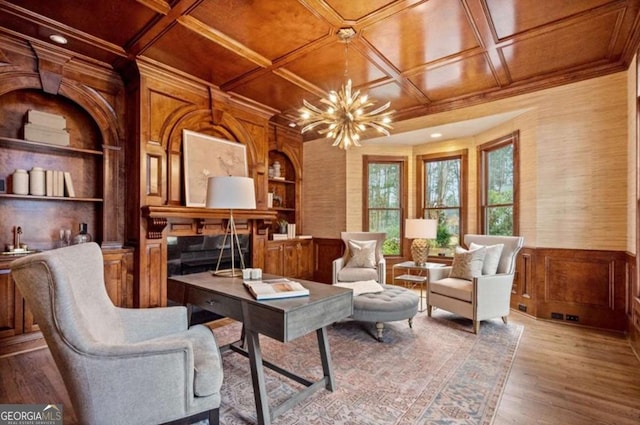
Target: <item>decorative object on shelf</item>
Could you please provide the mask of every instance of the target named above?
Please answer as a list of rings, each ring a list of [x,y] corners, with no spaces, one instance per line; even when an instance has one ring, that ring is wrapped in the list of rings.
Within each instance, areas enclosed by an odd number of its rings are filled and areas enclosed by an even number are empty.
[[[92,236],[87,232],[88,228],[87,223],[80,223],[79,226],[79,230],[78,234],[74,237],[73,242],[73,244],[78,244],[91,242],[92,240]]]
[[[68,246],[71,244],[71,230],[69,229],[61,228],[59,231],[59,244],[58,242],[59,247],[63,247]]]
[[[274,172],[272,177],[277,178],[281,177],[281,166],[280,162],[276,160],[273,164],[273,168]]]
[[[72,178],[70,172],[66,171],[64,173],[63,171],[64,185],[64,193],[69,197],[74,197],[76,196],[75,191],[73,184]]]
[[[268,169],[268,178],[273,178],[274,176],[275,171],[273,166],[269,166]]]
[[[269,208],[273,208],[274,194],[271,192],[269,192],[267,196],[267,207]]]
[[[290,239],[295,239],[296,235],[296,224],[294,223],[290,223],[286,226],[287,228],[287,238]]]
[[[233,216],[233,209],[256,209],[255,190],[253,178],[238,176],[217,176],[208,178],[206,202],[206,208],[229,209],[230,213],[221,248],[218,258],[215,271],[215,275],[228,276],[242,276],[242,271],[245,267],[244,260]],[[231,264],[231,269],[223,270],[219,270],[221,259],[226,247],[227,238],[230,238]],[[240,254],[241,269],[235,269],[235,246]]]
[[[21,242],[21,236],[23,232],[21,225],[14,227],[14,244],[7,244],[6,247],[7,251],[2,254],[24,254],[34,252],[28,250],[28,245]]]
[[[429,252],[429,243],[428,239],[432,239],[436,238],[438,221],[430,219],[406,219],[405,224],[405,237],[408,239],[413,239],[411,249],[412,258],[416,265],[417,266],[422,266],[427,264]]]
[[[63,116],[46,112],[33,110],[28,110],[26,114],[26,122],[23,129],[23,135],[25,140],[51,144],[62,146],[70,146],[70,138],[68,130],[66,128],[66,120]]]
[[[279,233],[282,234],[287,234],[287,231],[288,221],[284,219],[279,219],[277,222],[279,229]]]
[[[282,199],[274,190],[273,197],[273,207],[278,208],[283,206],[282,203]]]
[[[39,167],[33,167],[29,173],[29,192],[31,195],[42,196],[46,195],[45,186],[45,172],[43,168]]]
[[[339,29],[337,35],[345,45],[345,76],[347,83],[338,92],[331,90],[328,99],[321,98],[320,102],[328,106],[325,111],[303,99],[304,106],[300,109],[301,117],[299,124],[303,126],[302,134],[322,125],[327,126],[317,132],[335,140],[333,145],[345,150],[349,149],[352,145],[361,146],[360,142],[361,133],[370,127],[387,136],[391,135],[388,130],[392,128],[390,124],[393,111],[382,112],[390,107],[390,101],[373,110],[367,110],[377,102],[369,99],[367,95],[361,95],[359,89],[352,93],[352,81],[348,77],[348,44],[355,35],[355,30],[350,27]]]
[[[248,176],[248,168],[246,156],[246,146],[242,143],[225,140],[183,129],[184,173],[186,206],[197,207],[206,207],[206,201],[208,178],[216,176],[237,176],[244,177]]]
[[[29,194],[29,175],[25,169],[16,169],[12,176],[12,188],[14,194],[25,195]]]

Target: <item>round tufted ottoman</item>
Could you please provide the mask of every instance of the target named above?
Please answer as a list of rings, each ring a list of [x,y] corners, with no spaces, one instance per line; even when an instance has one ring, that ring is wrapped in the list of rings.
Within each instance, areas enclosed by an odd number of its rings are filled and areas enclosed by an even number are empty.
[[[418,310],[419,296],[412,291],[402,287],[391,285],[383,285],[384,292],[374,293],[366,293],[353,297],[353,313],[351,317],[355,320],[376,323],[378,341],[382,341],[382,336],[385,322],[390,322],[408,319],[409,326],[412,327],[412,319],[416,315]]]

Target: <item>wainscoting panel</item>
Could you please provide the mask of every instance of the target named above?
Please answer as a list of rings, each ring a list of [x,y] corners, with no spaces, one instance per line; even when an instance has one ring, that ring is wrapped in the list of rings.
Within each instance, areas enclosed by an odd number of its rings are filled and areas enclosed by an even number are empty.
[[[627,329],[626,309],[627,305],[626,253],[611,251],[601,251],[537,248],[536,252],[537,260],[536,274],[538,279],[537,286],[537,317],[563,321],[569,323],[622,331]]]
[[[597,308],[606,308],[613,307],[614,263],[605,259],[554,258],[546,257],[545,262],[545,293],[543,301],[548,302],[574,303]]]
[[[637,278],[637,257],[631,254],[627,254],[627,276],[629,292],[629,305],[627,313],[628,320],[629,338],[630,343],[637,357],[640,361],[640,282]]]
[[[330,284],[332,283],[332,261],[340,257],[344,254],[344,244],[341,239],[314,238],[314,281]]]
[[[536,316],[535,279],[535,259],[536,253],[534,249],[524,247],[520,252],[516,261],[516,272],[512,288],[511,304],[511,308],[533,316]]]

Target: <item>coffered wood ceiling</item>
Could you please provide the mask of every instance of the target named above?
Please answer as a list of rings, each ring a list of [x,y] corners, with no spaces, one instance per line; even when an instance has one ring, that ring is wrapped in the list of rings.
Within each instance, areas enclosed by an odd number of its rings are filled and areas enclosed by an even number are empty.
[[[294,120],[303,98],[315,102],[330,89],[337,89],[345,80],[345,46],[335,34],[341,27],[353,27],[357,34],[348,47],[348,75],[356,87],[369,93],[372,98],[391,102],[397,121],[505,97],[626,69],[631,61],[640,41],[640,0],[224,0],[0,0],[0,31],[22,34],[33,40],[49,43],[48,35],[59,33],[70,39],[66,48],[118,68],[127,60],[139,58],[163,64],[217,86],[223,90],[273,108],[277,120]]]

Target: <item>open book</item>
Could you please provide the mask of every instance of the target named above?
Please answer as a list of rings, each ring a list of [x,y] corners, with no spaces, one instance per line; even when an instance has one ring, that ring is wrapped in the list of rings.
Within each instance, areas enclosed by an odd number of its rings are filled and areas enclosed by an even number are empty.
[[[254,281],[245,279],[244,284],[254,297],[258,300],[264,300],[284,298],[307,296],[309,295],[309,290],[301,285],[299,282],[289,280],[285,278],[277,278],[279,279],[261,280]]]

